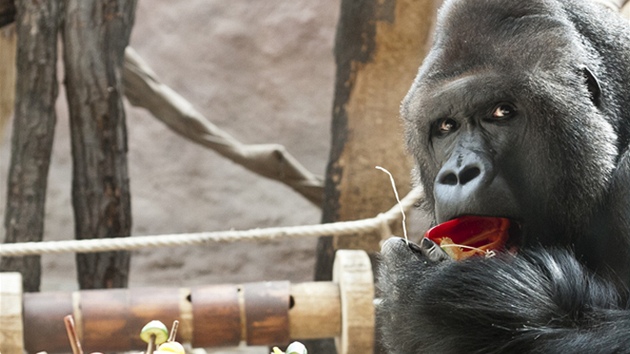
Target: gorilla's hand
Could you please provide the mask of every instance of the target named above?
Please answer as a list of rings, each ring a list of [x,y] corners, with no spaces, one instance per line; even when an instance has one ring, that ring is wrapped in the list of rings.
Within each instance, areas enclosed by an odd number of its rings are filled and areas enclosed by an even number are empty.
[[[429,239],[424,238],[419,245],[398,237],[393,237],[385,241],[382,246],[381,253],[381,262],[379,270],[381,287],[388,289],[387,297],[393,301],[400,301],[399,296],[409,300],[408,294],[418,291],[418,284],[426,283],[428,278],[432,277],[444,265],[452,262],[452,260],[439,246]]]
[[[429,325],[427,317],[419,316],[417,309],[422,312],[426,305],[423,296],[427,284],[433,283],[432,278],[439,274],[441,269],[453,261],[442,249],[429,239],[423,239],[419,245],[398,237],[391,237],[382,246],[378,271],[378,283],[380,291],[380,300],[377,308],[379,325],[383,341],[391,353],[414,353],[420,348],[425,348],[422,343],[426,343],[422,329]]]
[[[474,257],[461,261],[453,261],[433,242],[425,239],[418,245],[394,237],[383,244],[379,269],[379,323],[383,340],[391,353],[496,352],[580,352],[579,348],[587,342],[593,348],[601,344],[603,349],[610,345],[610,338],[615,338],[614,349],[630,344],[630,339],[619,321],[630,326],[626,308],[627,297],[620,295],[613,286],[584,269],[570,252],[559,250],[542,250],[524,251],[517,256],[502,252],[491,258]]]
[[[409,263],[411,259],[421,260],[424,264],[428,266],[452,259],[436,244],[432,241],[424,237],[419,245],[412,242],[408,242],[404,239],[399,237],[391,237],[383,243],[381,253],[384,262],[389,262],[391,266],[397,267],[403,265],[400,263]]]

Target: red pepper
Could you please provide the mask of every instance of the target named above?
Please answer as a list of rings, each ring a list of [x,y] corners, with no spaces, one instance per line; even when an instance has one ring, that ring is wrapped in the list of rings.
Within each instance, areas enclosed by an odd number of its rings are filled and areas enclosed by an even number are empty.
[[[497,250],[503,248],[509,236],[508,232],[510,225],[510,220],[506,218],[474,216],[463,216],[435,226],[426,232],[425,236],[439,245],[448,244],[464,245],[468,247],[459,247],[457,260],[467,258],[475,254],[482,254],[491,250]],[[447,253],[453,255],[452,251]]]

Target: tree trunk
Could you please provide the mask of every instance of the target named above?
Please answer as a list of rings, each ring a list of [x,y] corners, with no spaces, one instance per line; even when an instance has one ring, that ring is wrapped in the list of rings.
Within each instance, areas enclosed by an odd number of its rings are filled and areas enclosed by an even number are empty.
[[[327,170],[323,216],[323,222],[333,222],[372,217],[394,206],[395,200],[387,175],[375,168],[378,164],[394,174],[401,197],[410,191],[410,172],[413,164],[405,152],[404,138],[398,110],[402,99],[411,85],[424,55],[432,26],[435,9],[434,0],[415,1],[411,0],[343,0],[337,35],[335,52],[337,65],[337,76],[333,114],[333,133],[331,153]],[[381,234],[358,237],[319,240],[324,256],[318,258],[317,280],[327,280],[330,276],[334,250],[341,248],[358,248],[370,251],[378,251]]]
[[[73,176],[72,195],[75,220],[75,238],[80,239],[122,237],[130,235],[131,221],[130,194],[127,161],[127,139],[122,95],[121,73],[125,48],[128,44],[135,13],[136,0],[67,0],[65,9],[64,42],[64,56],[71,129],[73,164]],[[77,255],[79,284],[82,289],[123,287],[127,285],[130,256],[127,251]]]
[[[332,144],[326,178],[323,211],[323,223],[374,217],[394,205],[395,200],[388,176],[374,167],[379,165],[387,169],[394,175],[401,197],[410,191],[410,175],[412,161],[405,153],[404,138],[398,110],[400,103],[413,81],[426,50],[436,8],[435,0],[342,0],[336,40],[335,53],[337,68],[332,128]],[[337,249],[363,249],[373,253],[378,250],[381,236],[378,232],[360,237],[352,236],[340,238],[324,237],[318,241],[315,280],[331,280],[333,256]],[[329,341],[327,344],[311,344],[315,353],[334,352]]]
[[[41,241],[43,237],[45,202],[49,166],[56,118],[55,111],[55,102],[58,92],[56,72],[57,44],[57,34],[60,8],[58,1],[43,1],[26,0],[17,2],[17,78],[12,146],[5,217],[6,243]],[[39,256],[1,258],[0,271],[17,271],[22,272],[24,291],[38,291],[40,286],[41,266]]]

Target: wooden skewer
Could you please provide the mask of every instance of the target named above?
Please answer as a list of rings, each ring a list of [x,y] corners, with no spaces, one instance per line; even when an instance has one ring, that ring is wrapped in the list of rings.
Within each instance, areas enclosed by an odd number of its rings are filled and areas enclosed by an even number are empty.
[[[156,342],[156,336],[155,334],[151,334],[150,339],[147,345],[147,349],[145,354],[153,354],[154,350],[155,352]]]
[[[68,315],[64,317],[64,321],[73,354],[83,354],[80,342],[76,333],[73,316],[72,315]]]
[[[174,320],[167,342],[175,341],[175,338],[177,333],[179,322],[178,320]]]

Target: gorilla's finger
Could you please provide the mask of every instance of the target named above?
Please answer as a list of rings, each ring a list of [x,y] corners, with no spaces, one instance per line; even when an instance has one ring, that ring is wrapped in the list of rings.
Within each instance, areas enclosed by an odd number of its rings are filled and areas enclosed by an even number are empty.
[[[421,259],[425,259],[424,255],[418,251],[414,251],[414,248],[409,247],[406,239],[398,237],[392,237],[383,242],[381,249],[381,259],[387,264],[395,268],[403,265],[407,263],[416,261]]]
[[[452,258],[440,247],[435,243],[431,240],[427,238],[423,238],[422,243],[421,241],[421,246],[413,245],[418,248],[421,253],[429,260],[435,262],[440,262],[448,260],[452,260]]]
[[[394,236],[393,236],[384,241],[381,246],[381,253],[385,254],[388,253],[392,252],[395,248],[400,247],[400,244],[406,242],[406,240],[400,237]]]

